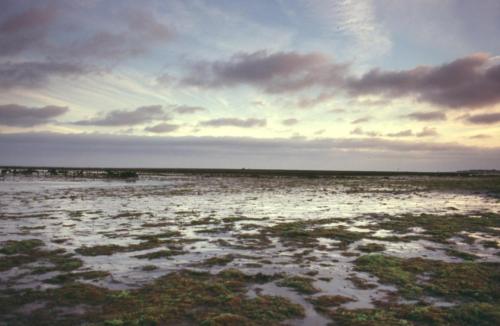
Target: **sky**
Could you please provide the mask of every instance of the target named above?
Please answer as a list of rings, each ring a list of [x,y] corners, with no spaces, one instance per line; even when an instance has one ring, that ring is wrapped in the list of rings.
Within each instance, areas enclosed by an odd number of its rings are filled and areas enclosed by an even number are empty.
[[[403,1],[397,0],[98,0],[1,0],[0,5],[0,165],[24,165],[105,167],[224,168],[267,168],[290,169],[427,171],[449,171],[471,169],[500,169],[500,0],[434,0]]]

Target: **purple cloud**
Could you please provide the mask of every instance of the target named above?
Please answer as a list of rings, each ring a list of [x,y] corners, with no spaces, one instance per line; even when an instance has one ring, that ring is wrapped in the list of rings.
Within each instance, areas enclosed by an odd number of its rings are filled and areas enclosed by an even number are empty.
[[[341,92],[351,96],[378,95],[386,97],[377,102],[386,103],[388,98],[409,97],[445,108],[458,109],[472,109],[494,105],[500,102],[500,65],[491,55],[482,53],[473,54],[438,66],[418,66],[414,69],[395,71],[374,69],[358,77],[351,74],[349,64],[337,63],[324,54],[318,53],[276,52],[259,51],[252,53],[239,53],[227,60],[200,62],[194,63],[187,75],[179,79],[181,84],[210,88],[234,87],[240,85],[249,85],[263,90],[268,93],[291,93],[313,88],[321,91],[316,97],[299,99],[297,105],[301,107],[313,106],[332,98]],[[443,119],[439,114],[417,114],[409,118],[425,120]]]
[[[416,133],[416,136],[419,137],[431,137],[439,135],[436,129],[437,128],[428,127],[424,127],[420,132]]]
[[[164,120],[169,119],[168,115],[165,113],[160,105],[155,105],[151,106],[143,106],[131,111],[123,110],[116,110],[108,112],[107,114],[101,117],[97,117],[87,120],[82,120],[74,122],[75,125],[88,126],[126,126],[142,124],[156,120]]]
[[[328,138],[314,139],[292,138],[263,139],[243,137],[177,137],[155,136],[134,136],[90,134],[22,133],[20,134],[0,134],[0,165],[17,165],[27,162],[34,165],[39,165],[143,167],[185,167],[280,168],[341,169],[347,166],[351,169],[366,170],[395,170],[399,168],[407,170],[460,170],[476,168],[498,168],[500,161],[500,147],[485,148],[449,143],[420,142],[375,138]]]
[[[179,114],[194,114],[194,113],[207,111],[207,109],[203,107],[198,106],[178,105],[172,107],[173,111]]]
[[[363,135],[371,137],[377,137],[381,135],[377,132],[373,131],[364,131],[361,127],[357,127],[351,131],[350,134],[353,135]]]
[[[57,17],[57,10],[50,5],[45,7],[38,7],[30,8],[6,17],[4,20],[0,21],[0,56],[11,56],[16,55],[24,51],[43,46],[50,27]]]
[[[220,127],[229,126],[245,128],[258,127],[264,127],[267,123],[265,119],[260,119],[250,118],[246,119],[232,118],[221,118],[217,119],[214,119],[200,122],[199,125],[202,126]]]
[[[356,119],[352,121],[351,120],[351,124],[358,124],[370,121],[372,120],[372,117],[368,116],[364,116],[366,117],[363,117]]]
[[[446,120],[446,115],[444,112],[438,111],[433,111],[429,112],[416,112],[403,116],[414,120],[421,121],[442,121]]]
[[[193,65],[189,74],[181,79],[181,84],[209,88],[230,87],[240,85],[248,85],[260,88],[268,93],[280,93],[303,90],[318,85],[331,86],[340,84],[340,78],[348,66],[344,64],[337,64],[328,59],[325,55],[318,53],[301,54],[296,52],[282,52],[270,53],[263,50],[252,53],[239,53],[226,60],[207,62],[198,62]]]
[[[426,66],[420,66],[410,70],[394,71],[384,71],[376,69],[370,71],[359,78],[350,78],[345,87],[351,95],[360,95],[375,94],[392,97],[414,96],[419,100],[447,108],[467,108],[471,109],[493,105],[500,102],[500,65],[491,60],[492,56],[482,53],[477,53],[436,67]]]
[[[495,124],[500,122],[500,113],[484,113],[486,114],[468,115],[465,117],[466,121],[473,124]]]
[[[491,138],[491,135],[483,134],[475,134],[477,135],[470,136],[469,139],[486,139]]]
[[[179,126],[174,124],[162,123],[156,125],[144,128],[145,131],[147,131],[155,133],[167,133],[175,131],[179,129]]]
[[[386,136],[391,137],[409,137],[413,136],[413,133],[411,129],[407,129],[399,132],[394,133],[390,133],[386,134]]]
[[[17,63],[9,62],[4,63],[0,63],[0,88],[8,89],[20,87],[31,88],[37,88],[45,86],[53,77],[62,77],[77,76],[85,74],[89,72],[89,69],[78,64],[58,62],[21,62]]]
[[[37,125],[45,124],[51,122],[54,118],[64,114],[68,111],[68,107],[51,106],[47,106],[39,108],[31,108],[15,104],[7,104],[5,105],[0,105],[0,125],[23,127],[31,127]]]
[[[114,60],[137,56],[148,52],[152,47],[163,43],[173,38],[174,32],[166,25],[158,21],[152,12],[137,8],[123,12],[124,21],[124,26],[123,30],[119,31],[99,30],[86,39],[80,40],[75,40],[68,49],[68,55],[76,57],[89,58],[101,58]]]

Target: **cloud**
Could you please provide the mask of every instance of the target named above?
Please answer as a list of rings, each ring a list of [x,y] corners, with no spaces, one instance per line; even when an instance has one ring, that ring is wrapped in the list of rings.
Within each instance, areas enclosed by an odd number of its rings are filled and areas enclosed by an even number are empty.
[[[57,10],[51,6],[37,7],[27,9],[7,17],[0,22],[0,57],[11,56],[16,55],[24,51],[43,46],[48,33],[50,25],[54,22],[57,16]]]
[[[420,132],[416,133],[416,136],[419,137],[430,137],[439,135],[436,129],[437,128],[428,127],[424,127]]]
[[[361,127],[357,127],[351,131],[350,134],[353,135],[363,135],[364,133],[362,128]]]
[[[339,0],[335,1],[327,0],[303,0],[307,9],[312,11],[314,21],[321,24],[325,27],[332,33],[331,39],[334,40],[340,37],[345,40],[342,47],[347,49],[347,54],[352,57],[356,57],[365,59],[376,56],[382,55],[388,53],[392,47],[392,42],[389,33],[377,18],[377,13],[373,1],[369,0]]]
[[[300,98],[297,102],[297,106],[301,108],[307,108],[312,107],[325,102],[335,97],[336,93],[337,92],[321,92],[321,93],[314,97]]]
[[[154,167],[243,168],[334,169],[383,170],[459,170],[475,168],[498,168],[500,164],[500,147],[485,148],[448,143],[417,142],[376,138],[323,138],[319,139],[287,138],[209,137],[128,136],[122,135],[87,134],[24,133],[20,134],[0,134],[0,165],[24,164],[28,163],[36,165]]]
[[[372,117],[368,116],[364,116],[366,117],[363,117],[356,119],[352,121],[351,120],[351,124],[357,124],[367,122],[372,120]]]
[[[500,65],[490,55],[482,53],[476,53],[436,67],[426,66],[419,66],[410,70],[394,71],[383,71],[379,69],[374,69],[358,78],[351,77],[344,87],[353,95],[361,95],[374,94],[393,97],[413,96],[419,100],[437,105],[446,108],[467,108],[471,109],[495,105],[500,102]]]
[[[500,122],[500,113],[484,113],[486,114],[467,115],[465,118],[466,121],[473,124],[495,124]]]
[[[353,135],[363,135],[371,137],[377,137],[381,135],[377,132],[373,131],[364,131],[361,127],[357,127],[351,131],[350,134]]]
[[[194,63],[189,74],[181,79],[181,84],[209,88],[231,87],[241,85],[249,85],[259,88],[268,93],[280,93],[298,91],[318,85],[331,86],[338,84],[348,65],[334,63],[325,55],[318,53],[301,54],[296,52],[281,52],[269,53],[263,50],[252,53],[240,53],[233,55],[230,59],[208,62],[200,62]]]
[[[22,127],[31,127],[37,125],[45,124],[51,122],[53,118],[62,115],[68,111],[68,107],[52,106],[47,106],[39,108],[31,108],[15,104],[7,104],[5,105],[0,105],[0,125]]]
[[[492,106],[500,102],[500,65],[497,59],[488,54],[482,53],[472,54],[438,66],[418,66],[412,69],[395,71],[376,68],[356,77],[350,70],[350,65],[336,62],[326,55],[318,52],[305,53],[291,52],[276,52],[272,53],[263,50],[251,53],[239,53],[226,60],[194,62],[189,72],[180,78],[180,84],[209,88],[235,87],[241,85],[252,86],[270,94],[293,93],[313,88],[320,92],[315,97],[299,98],[297,103],[298,107],[309,107],[328,100],[341,93],[353,97],[376,95],[384,97],[375,101],[368,101],[367,105],[382,105],[390,99],[404,97],[413,98],[447,109],[473,109]],[[426,119],[424,114],[413,115],[414,119]],[[427,119],[441,119],[436,113],[433,117],[429,112]]]
[[[121,31],[99,30],[86,39],[74,41],[68,49],[68,55],[85,58],[100,58],[116,60],[141,55],[148,52],[154,46],[159,45],[173,38],[174,34],[173,30],[166,25],[158,21],[153,13],[144,9],[134,8],[135,9],[125,10],[122,14],[124,24]]]
[[[392,103],[392,99],[388,98],[383,98],[373,99],[365,98],[363,99],[356,98],[349,100],[348,105],[351,106],[355,106],[374,107],[387,106]]]
[[[58,60],[106,59],[114,61],[147,53],[152,47],[163,44],[172,39],[175,33],[172,29],[163,22],[158,20],[154,13],[145,6],[126,4],[117,10],[106,9],[106,4],[97,2],[92,6],[87,6],[83,3],[64,3],[41,5],[35,1],[26,6],[18,2],[12,2],[5,5],[9,10],[0,19],[0,56],[12,56],[28,51],[32,54],[54,58]],[[69,33],[70,37],[59,38],[58,31],[62,28],[78,28],[83,33]],[[105,21],[93,20],[93,24],[87,24],[88,16],[98,17],[101,10],[108,10]]]
[[[161,123],[156,125],[144,128],[145,131],[147,131],[155,133],[167,133],[175,131],[180,128],[179,127],[178,125],[165,123]]]
[[[486,139],[491,138],[491,135],[483,134],[475,134],[477,135],[470,136],[469,139]]]
[[[34,62],[10,62],[0,63],[0,88],[8,89],[20,87],[29,88],[37,88],[45,86],[53,77],[62,77],[77,76],[85,74],[90,71],[88,68],[78,64],[59,62]]]
[[[446,120],[446,115],[444,112],[438,111],[433,111],[429,112],[416,112],[403,116],[414,120],[421,121],[441,121]]]
[[[335,114],[340,113],[344,113],[347,111],[344,109],[336,108],[338,109],[331,109],[325,112]]]
[[[299,122],[298,120],[294,118],[289,118],[291,119],[286,119],[282,120],[282,124],[286,126],[290,126],[295,125]]]
[[[246,119],[232,118],[221,118],[217,119],[214,119],[200,122],[199,125],[202,126],[220,127],[229,126],[245,128],[260,127],[264,127],[267,123],[265,119],[260,119],[250,118]]]
[[[408,137],[413,136],[413,133],[411,129],[407,129],[399,132],[394,133],[390,133],[386,134],[386,136],[391,137]]]
[[[116,110],[108,112],[107,114],[101,117],[97,117],[87,120],[81,120],[72,123],[76,125],[87,126],[124,126],[137,125],[157,120],[164,120],[169,119],[168,115],[163,110],[161,105],[154,105],[148,106],[139,107],[132,111],[122,110]]]
[[[179,114],[194,114],[194,113],[207,111],[207,109],[203,107],[197,106],[177,105],[179,106],[174,106],[172,107],[173,111]]]
[[[435,128],[425,127],[415,135],[411,129],[403,130],[398,132],[385,134],[386,137],[396,138],[409,137],[415,136],[418,137],[424,137],[437,136],[438,134]],[[357,127],[350,132],[351,135],[363,135],[373,137],[379,137],[384,135],[378,132],[374,131],[364,131],[361,127]]]

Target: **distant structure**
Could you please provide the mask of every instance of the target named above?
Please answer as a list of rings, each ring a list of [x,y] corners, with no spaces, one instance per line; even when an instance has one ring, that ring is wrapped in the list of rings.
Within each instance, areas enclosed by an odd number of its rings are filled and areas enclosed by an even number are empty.
[[[482,169],[476,169],[474,170],[464,170],[458,171],[456,172],[462,174],[477,175],[500,175],[500,170],[492,169],[488,170]]]
[[[65,177],[88,178],[124,179],[137,179],[139,176],[137,172],[133,170],[121,169],[111,169],[73,168],[30,168],[24,167],[8,168],[0,168],[0,176],[14,175],[35,176],[61,176]]]

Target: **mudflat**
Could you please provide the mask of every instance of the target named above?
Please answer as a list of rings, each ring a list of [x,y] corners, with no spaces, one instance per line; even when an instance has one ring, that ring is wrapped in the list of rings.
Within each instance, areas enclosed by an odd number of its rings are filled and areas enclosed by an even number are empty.
[[[26,173],[0,177],[0,325],[279,325],[413,325],[432,324],[455,325],[500,325],[500,177],[492,175],[439,174],[299,173],[236,171],[145,171],[124,174]]]

